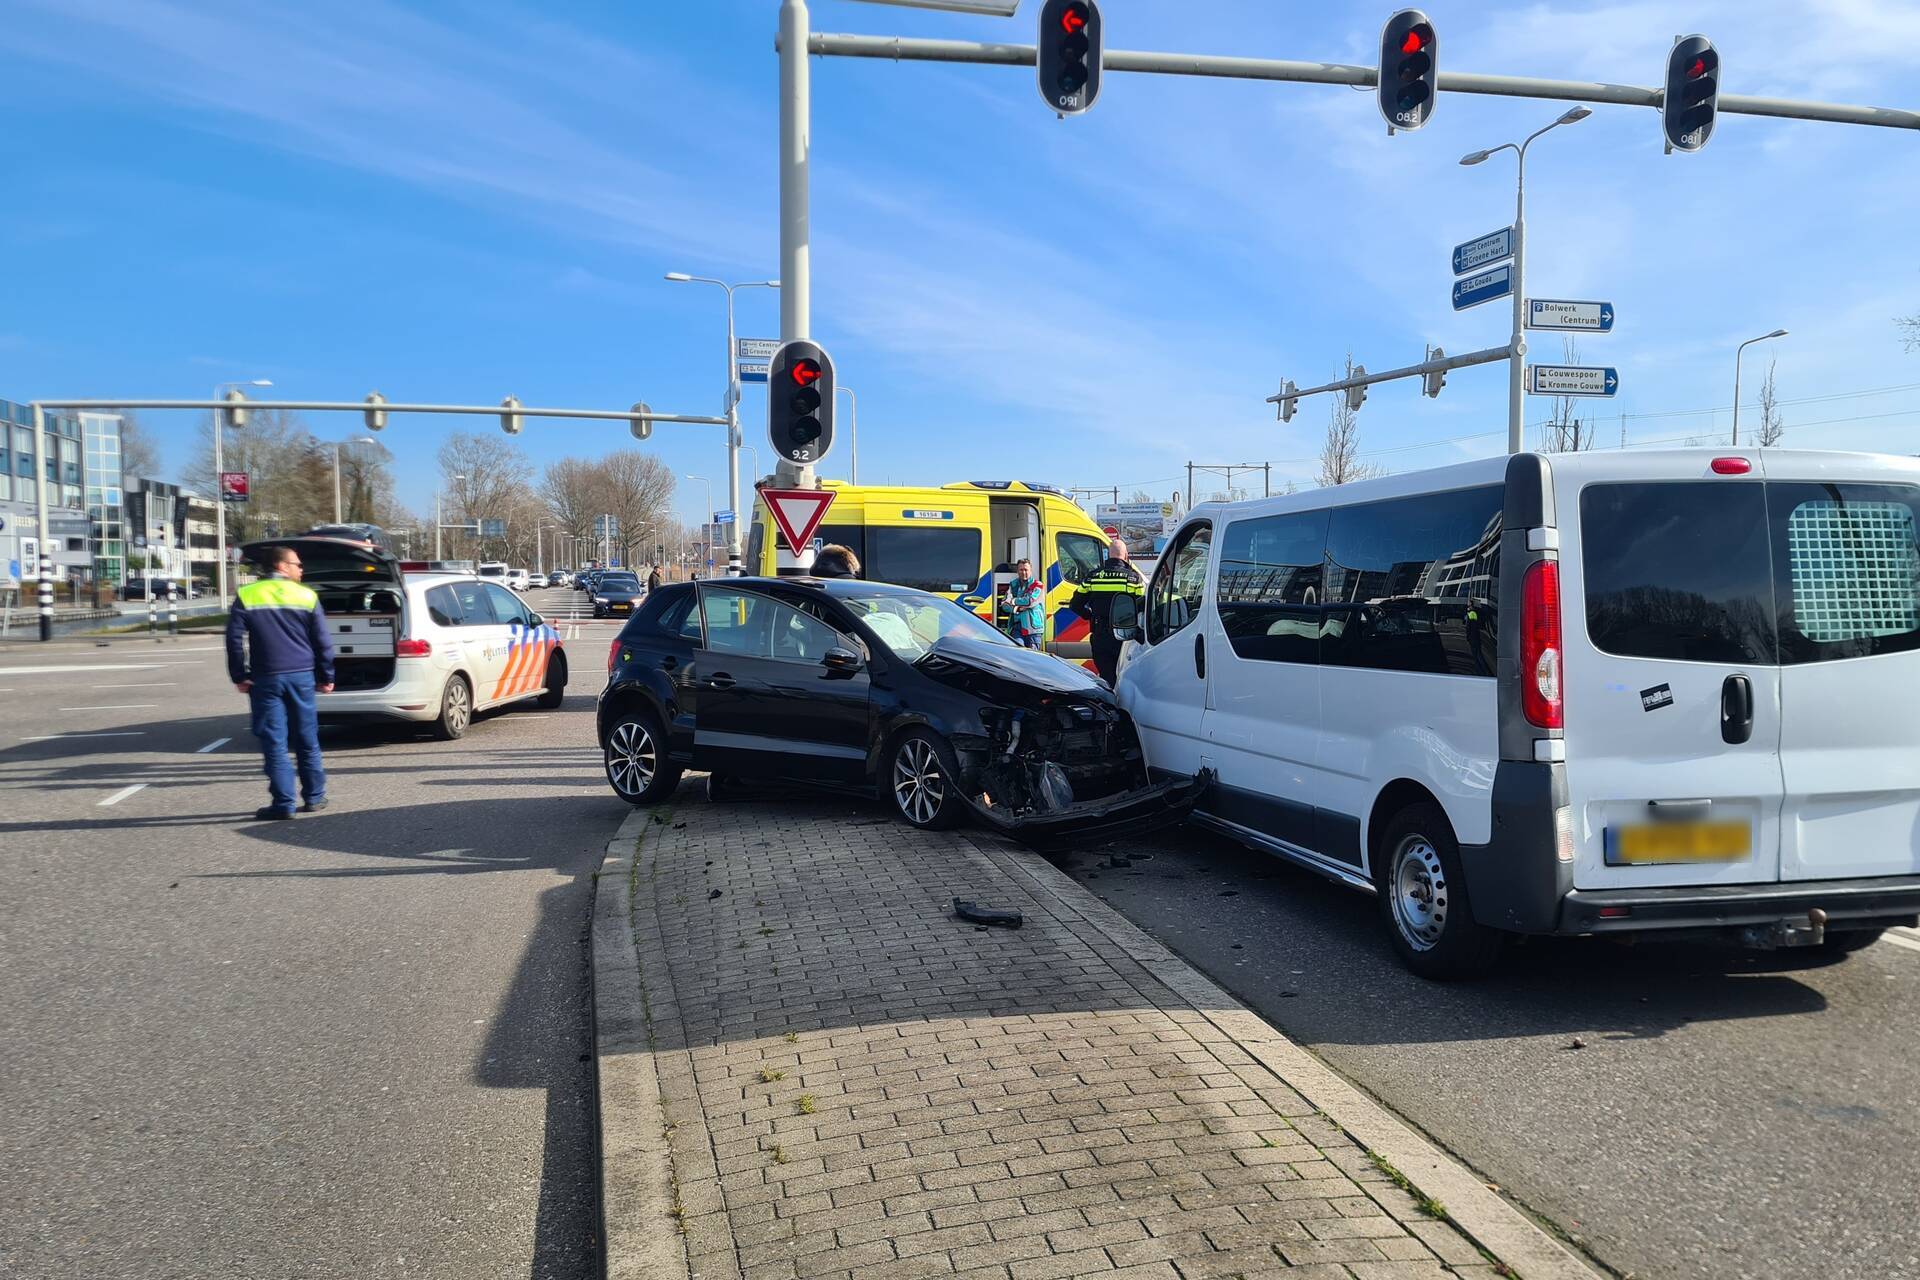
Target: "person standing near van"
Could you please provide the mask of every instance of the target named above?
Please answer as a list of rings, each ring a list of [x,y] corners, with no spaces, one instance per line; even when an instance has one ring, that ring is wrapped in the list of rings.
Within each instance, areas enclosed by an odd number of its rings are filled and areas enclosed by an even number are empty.
[[[657,563],[652,565],[647,581],[647,589],[650,593],[661,585],[662,579],[661,567]]]
[[[290,737],[297,762],[301,812],[315,812],[327,807],[326,781],[319,742],[315,695],[334,690],[334,652],[316,592],[302,584],[302,563],[292,547],[269,547],[261,561],[269,576],[238,588],[225,632],[229,674],[237,690],[250,696],[252,732],[261,743],[271,802],[254,813],[258,820],[286,820],[295,815],[295,771],[288,758]]]
[[[1110,686],[1114,685],[1121,645],[1110,629],[1113,601],[1124,595],[1140,600],[1144,594],[1141,576],[1129,563],[1129,553],[1125,540],[1115,537],[1110,541],[1108,557],[1084,580],[1069,605],[1089,622],[1091,654],[1098,674]]]
[[[1005,594],[1006,604],[1011,615],[1010,636],[1017,645],[1032,649],[1043,648],[1045,625],[1045,589],[1034,575],[1032,561],[1024,558],[1016,563],[1016,579],[1009,585]]]
[[[812,565],[808,571],[809,575],[816,578],[847,578],[858,579],[861,575],[861,566],[858,558],[851,549],[839,544],[825,544],[815,555]]]

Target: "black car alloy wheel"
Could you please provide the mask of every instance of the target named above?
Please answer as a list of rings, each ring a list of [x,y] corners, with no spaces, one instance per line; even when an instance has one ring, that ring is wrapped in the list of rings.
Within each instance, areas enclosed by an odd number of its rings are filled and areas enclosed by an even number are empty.
[[[671,794],[680,781],[681,768],[662,759],[660,730],[649,714],[642,710],[622,715],[607,734],[603,753],[607,778],[619,797],[635,805],[650,805]]]
[[[921,829],[939,829],[955,825],[964,804],[951,751],[938,737],[924,730],[914,730],[899,738],[892,753],[885,781],[894,808],[907,823]]]

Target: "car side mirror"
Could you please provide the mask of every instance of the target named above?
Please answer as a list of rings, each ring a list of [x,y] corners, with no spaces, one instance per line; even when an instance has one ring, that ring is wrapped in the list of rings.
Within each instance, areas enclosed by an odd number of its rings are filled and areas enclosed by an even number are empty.
[[[546,621],[543,616],[536,613],[529,615],[528,625],[537,628],[545,625]]]
[[[1110,605],[1109,620],[1110,630],[1115,639],[1123,641],[1140,639],[1138,600],[1134,596],[1122,594],[1115,597]]]
[[[822,664],[830,673],[850,675],[860,670],[861,660],[857,653],[843,648],[835,647],[827,650],[822,659]]]

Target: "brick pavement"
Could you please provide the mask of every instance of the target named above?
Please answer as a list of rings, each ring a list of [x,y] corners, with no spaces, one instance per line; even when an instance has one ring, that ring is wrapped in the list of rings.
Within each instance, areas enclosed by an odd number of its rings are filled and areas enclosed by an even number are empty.
[[[1034,856],[982,832],[914,833],[861,802],[833,799],[707,804],[689,783],[672,808],[647,816],[632,870],[632,920],[671,1169],[665,1204],[654,1207],[609,1176],[609,1249],[633,1235],[613,1229],[619,1215],[658,1214],[639,1234],[679,1232],[688,1273],[703,1280],[907,1280],[958,1275],[973,1280],[1174,1280],[1281,1275],[1349,1280],[1510,1274],[1397,1182],[1358,1144],[1198,1008],[1022,871]],[[955,896],[1023,910],[1025,928],[982,930],[951,916]]]

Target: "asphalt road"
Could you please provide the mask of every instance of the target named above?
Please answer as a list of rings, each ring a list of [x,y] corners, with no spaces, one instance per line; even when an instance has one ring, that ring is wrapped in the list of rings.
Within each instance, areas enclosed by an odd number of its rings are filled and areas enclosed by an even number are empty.
[[[626,810],[602,780],[590,721],[610,629],[587,622],[573,643],[569,699],[557,713],[523,708],[482,716],[456,744],[389,730],[324,732],[332,808],[283,824],[251,820],[266,794],[258,755],[214,637],[0,646],[0,997],[0,1204],[0,1274],[39,1277],[593,1276],[597,1270],[593,1096],[587,962],[592,870]],[[559,618],[578,596],[554,591],[535,600]]]
[[[1511,952],[1499,973],[1475,984],[1429,984],[1401,970],[1377,925],[1372,900],[1200,830],[1181,830],[1055,860],[1100,896],[1517,1199],[1577,1239],[1603,1263],[1632,1276],[1719,1280],[1783,1276],[1916,1277],[1920,1266],[1920,944],[1883,943],[1834,963],[1781,952],[1769,960],[1705,945],[1536,940]]]

